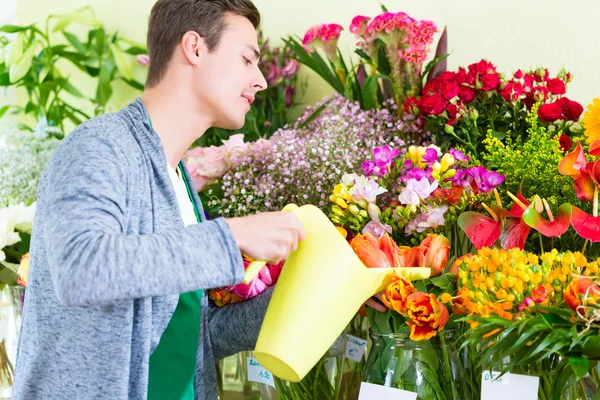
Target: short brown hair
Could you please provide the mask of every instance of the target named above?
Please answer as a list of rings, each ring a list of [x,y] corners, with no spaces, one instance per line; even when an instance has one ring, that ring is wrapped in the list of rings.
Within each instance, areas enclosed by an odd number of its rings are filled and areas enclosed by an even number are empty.
[[[165,74],[175,48],[187,31],[195,31],[204,39],[210,52],[218,47],[223,31],[227,28],[224,15],[228,12],[247,18],[257,30],[260,23],[260,13],[250,0],[158,0],[151,9],[147,38],[147,44],[150,61],[146,83],[146,88],[151,88],[159,84]]]

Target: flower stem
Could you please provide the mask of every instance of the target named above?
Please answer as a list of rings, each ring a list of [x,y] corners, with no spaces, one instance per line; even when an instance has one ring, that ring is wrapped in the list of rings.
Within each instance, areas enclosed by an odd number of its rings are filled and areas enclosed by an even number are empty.
[[[447,345],[444,332],[438,332],[442,352],[442,356],[444,360],[444,372],[447,378],[445,381],[449,383],[451,387],[452,393],[452,399],[459,399],[453,379],[451,371],[453,366],[450,363],[450,358],[448,354],[448,345]]]

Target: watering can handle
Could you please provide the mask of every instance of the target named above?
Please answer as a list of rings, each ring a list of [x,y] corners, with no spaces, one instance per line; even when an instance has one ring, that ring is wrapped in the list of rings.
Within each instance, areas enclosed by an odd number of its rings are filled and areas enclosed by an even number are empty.
[[[267,263],[267,261],[261,260],[253,260],[248,266],[245,272],[243,284],[249,284],[253,280]],[[287,211],[285,212],[294,211],[299,207],[294,204],[289,204],[284,207],[282,211]]]

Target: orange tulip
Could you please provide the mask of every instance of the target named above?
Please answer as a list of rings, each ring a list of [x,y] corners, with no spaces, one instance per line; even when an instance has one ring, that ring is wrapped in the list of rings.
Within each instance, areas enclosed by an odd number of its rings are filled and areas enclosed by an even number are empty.
[[[445,306],[437,300],[435,295],[421,292],[417,292],[408,296],[406,303],[407,315],[408,319],[407,324],[410,329],[410,336],[411,340],[427,340],[436,335],[439,330],[443,329],[449,318],[449,313]]]
[[[580,279],[576,279],[571,282],[564,291],[564,297],[565,301],[570,308],[576,312],[580,306],[592,303],[591,298],[595,304],[600,298],[600,288],[593,282],[589,279],[585,278]]]
[[[415,247],[411,248],[411,247],[404,246],[399,249],[400,254],[401,264],[404,267],[418,267],[423,266],[424,262],[424,256],[419,247]]]
[[[378,241],[379,247],[386,256],[390,262],[393,267],[401,267],[400,260],[399,250],[398,246],[391,238],[386,232]]]
[[[431,276],[434,277],[440,275],[444,270],[448,261],[450,249],[450,244],[447,238],[443,235],[429,234],[421,243],[419,247],[424,256],[424,262],[423,267],[431,268]]]
[[[392,282],[387,286],[382,297],[383,303],[389,308],[396,311],[406,317],[406,302],[408,297],[412,294],[416,292],[416,290],[410,281],[395,275],[392,278]]]
[[[360,234],[354,237],[351,242],[351,246],[360,259],[367,268],[390,268],[392,265],[390,260],[380,248],[377,239],[369,233],[365,235]]]

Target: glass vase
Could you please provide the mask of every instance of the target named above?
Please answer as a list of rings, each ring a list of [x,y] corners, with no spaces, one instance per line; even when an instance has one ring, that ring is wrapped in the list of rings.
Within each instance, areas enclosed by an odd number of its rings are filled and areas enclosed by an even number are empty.
[[[419,400],[471,399],[469,387],[463,365],[458,356],[458,345],[455,330],[443,330],[431,339],[422,341],[414,341],[410,339],[408,333],[401,333],[381,334],[370,329],[371,344],[363,378],[365,382],[403,390],[416,393]]]

